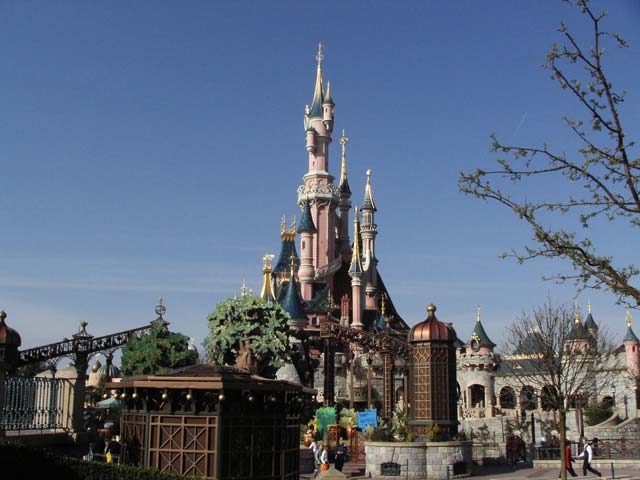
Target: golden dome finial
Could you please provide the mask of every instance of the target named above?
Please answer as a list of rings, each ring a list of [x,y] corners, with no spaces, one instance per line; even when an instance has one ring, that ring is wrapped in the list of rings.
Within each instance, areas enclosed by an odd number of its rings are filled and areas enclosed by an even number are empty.
[[[436,306],[432,303],[430,303],[427,307],[427,311],[429,314],[429,316],[433,316],[436,310],[437,310]]]
[[[626,319],[627,327],[630,328],[631,326],[632,317],[631,314],[629,307],[627,307],[626,312]]]
[[[477,322],[480,323],[481,319],[481,308],[479,305],[477,308]]]

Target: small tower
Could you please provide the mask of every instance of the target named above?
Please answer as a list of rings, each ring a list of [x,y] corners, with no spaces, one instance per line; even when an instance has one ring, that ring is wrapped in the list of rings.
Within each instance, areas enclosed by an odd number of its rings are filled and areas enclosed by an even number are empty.
[[[435,315],[436,307],[431,303],[427,308],[428,318],[414,327],[409,331],[408,340],[411,346],[410,361],[410,400],[411,408],[409,425],[417,440],[424,440],[427,436],[427,429],[430,424],[437,424],[440,428],[439,436],[444,440],[450,440],[457,432],[456,358],[454,343],[457,337],[453,327],[438,320]]]
[[[481,355],[491,353],[496,345],[495,343],[490,340],[481,322],[481,309],[478,305],[477,312],[477,319],[469,341],[466,346],[467,354],[473,354],[475,353]]]
[[[367,178],[363,203],[361,209],[363,218],[361,227],[363,248],[363,256],[365,260],[364,268],[365,272],[366,286],[365,290],[366,296],[365,307],[368,311],[377,309],[377,267],[378,261],[375,254],[375,239],[377,235],[377,226],[375,223],[375,213],[377,209],[374,202],[371,190],[371,170],[366,171]]]
[[[362,318],[362,291],[361,287],[362,283],[363,271],[360,254],[360,228],[358,208],[356,205],[354,215],[354,238],[350,268],[348,272],[351,278],[352,292],[352,328],[359,329],[363,329]]]
[[[598,332],[598,327],[592,316],[591,311],[591,304],[589,301],[587,305],[588,310],[588,314],[584,324],[585,329],[586,329],[594,340],[597,336]]]
[[[290,324],[292,328],[303,329],[307,326],[308,321],[307,316],[299,296],[297,283],[295,279],[294,268],[295,270],[295,257],[292,256],[290,266],[290,274],[288,286],[286,288],[287,290],[281,303],[283,310],[287,312],[291,318]]]
[[[334,117],[333,110],[335,106],[330,91],[330,82],[327,82],[327,87],[325,96],[322,104],[323,110],[323,123],[330,134],[333,130],[333,125]]]
[[[347,176],[346,147],[349,140],[345,135],[345,131],[343,128],[341,137],[339,141],[342,146],[342,158],[340,182],[338,189],[340,193],[340,200],[339,207],[340,211],[339,234],[339,246],[340,252],[343,256],[345,262],[351,254],[351,250],[349,238],[349,212],[351,208],[351,192],[348,181]]]
[[[583,353],[587,352],[589,349],[593,340],[591,335],[584,326],[581,321],[579,310],[579,307],[576,303],[575,310],[574,325],[569,333],[568,341],[571,345],[571,348],[579,351]]]
[[[263,257],[263,283],[261,292],[260,297],[268,301],[275,301],[275,295],[273,294],[272,283],[272,263],[275,255],[271,254],[265,254]]]
[[[632,377],[636,379],[640,378],[640,341],[632,329],[631,325],[632,317],[628,308],[626,313],[627,331],[623,341],[625,352],[627,370]]]
[[[305,200],[302,205],[302,217],[297,231],[300,235],[301,239],[301,255],[300,268],[298,274],[301,287],[301,292],[303,300],[308,301],[312,299],[313,291],[313,283],[315,272],[313,261],[313,255],[314,235],[317,231],[312,218],[309,201]]]

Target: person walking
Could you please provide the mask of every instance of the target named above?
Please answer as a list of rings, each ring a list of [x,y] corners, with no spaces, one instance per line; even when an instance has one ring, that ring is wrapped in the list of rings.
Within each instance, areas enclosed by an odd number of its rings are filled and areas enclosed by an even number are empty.
[[[572,466],[572,464],[574,461],[571,454],[571,442],[567,441],[565,448],[565,465],[567,473],[571,474],[572,477],[576,477],[577,475]],[[557,477],[561,479],[562,473],[562,469]]]
[[[342,471],[346,458],[348,450],[341,438],[335,450],[335,467],[337,471]]]
[[[593,449],[590,442],[588,442],[586,438],[583,438],[583,448],[582,452],[578,456],[578,458],[583,458],[583,475],[586,476],[588,471],[592,472],[599,477],[603,477],[601,473],[591,467],[591,463],[593,460]]]
[[[316,478],[319,474],[321,470],[321,456],[323,448],[322,443],[317,443],[314,441],[310,447],[314,454],[314,460],[315,468],[313,474],[313,478]],[[312,446],[315,447],[316,448],[312,448]]]
[[[322,452],[320,456],[320,461],[321,463],[320,468],[320,472],[324,472],[328,470],[329,468],[329,457],[328,448],[325,444],[322,448]]]

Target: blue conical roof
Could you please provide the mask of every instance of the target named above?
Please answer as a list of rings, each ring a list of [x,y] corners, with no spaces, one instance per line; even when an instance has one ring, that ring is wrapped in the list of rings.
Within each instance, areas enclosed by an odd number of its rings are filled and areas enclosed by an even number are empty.
[[[633,331],[630,325],[629,325],[625,336],[623,340],[623,343],[640,343],[640,341]]]
[[[589,330],[598,330],[598,327],[593,318],[590,312],[587,317],[585,322],[584,327]]]
[[[296,249],[294,237],[289,235],[283,235],[281,249],[276,266],[273,270],[274,273],[284,273],[289,270],[292,256],[294,257],[296,271],[299,266],[300,262]]]
[[[324,96],[322,80],[322,69],[320,63],[318,63],[316,81],[313,99],[311,107],[308,115],[310,118],[317,117],[323,117],[323,112],[322,105],[324,102]]]
[[[281,307],[289,314],[292,320],[306,320],[307,318],[298,290],[298,286],[292,270],[290,277],[290,280],[288,285],[286,294],[281,303]]]
[[[478,319],[474,327],[471,337],[473,339],[477,339],[479,346],[482,347],[495,348],[496,344],[490,340],[480,320]]]
[[[298,233],[307,232],[312,233],[316,233],[317,231],[313,221],[310,209],[310,204],[308,200],[304,200],[303,202],[302,217],[299,226],[297,230]]]

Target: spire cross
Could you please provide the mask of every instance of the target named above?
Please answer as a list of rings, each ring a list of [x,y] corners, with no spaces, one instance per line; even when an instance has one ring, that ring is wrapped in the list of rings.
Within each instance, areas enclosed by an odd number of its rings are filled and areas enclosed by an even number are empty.
[[[318,67],[320,67],[323,59],[324,59],[324,55],[322,51],[324,47],[324,46],[320,41],[318,44],[318,51],[315,57],[318,63]]]

